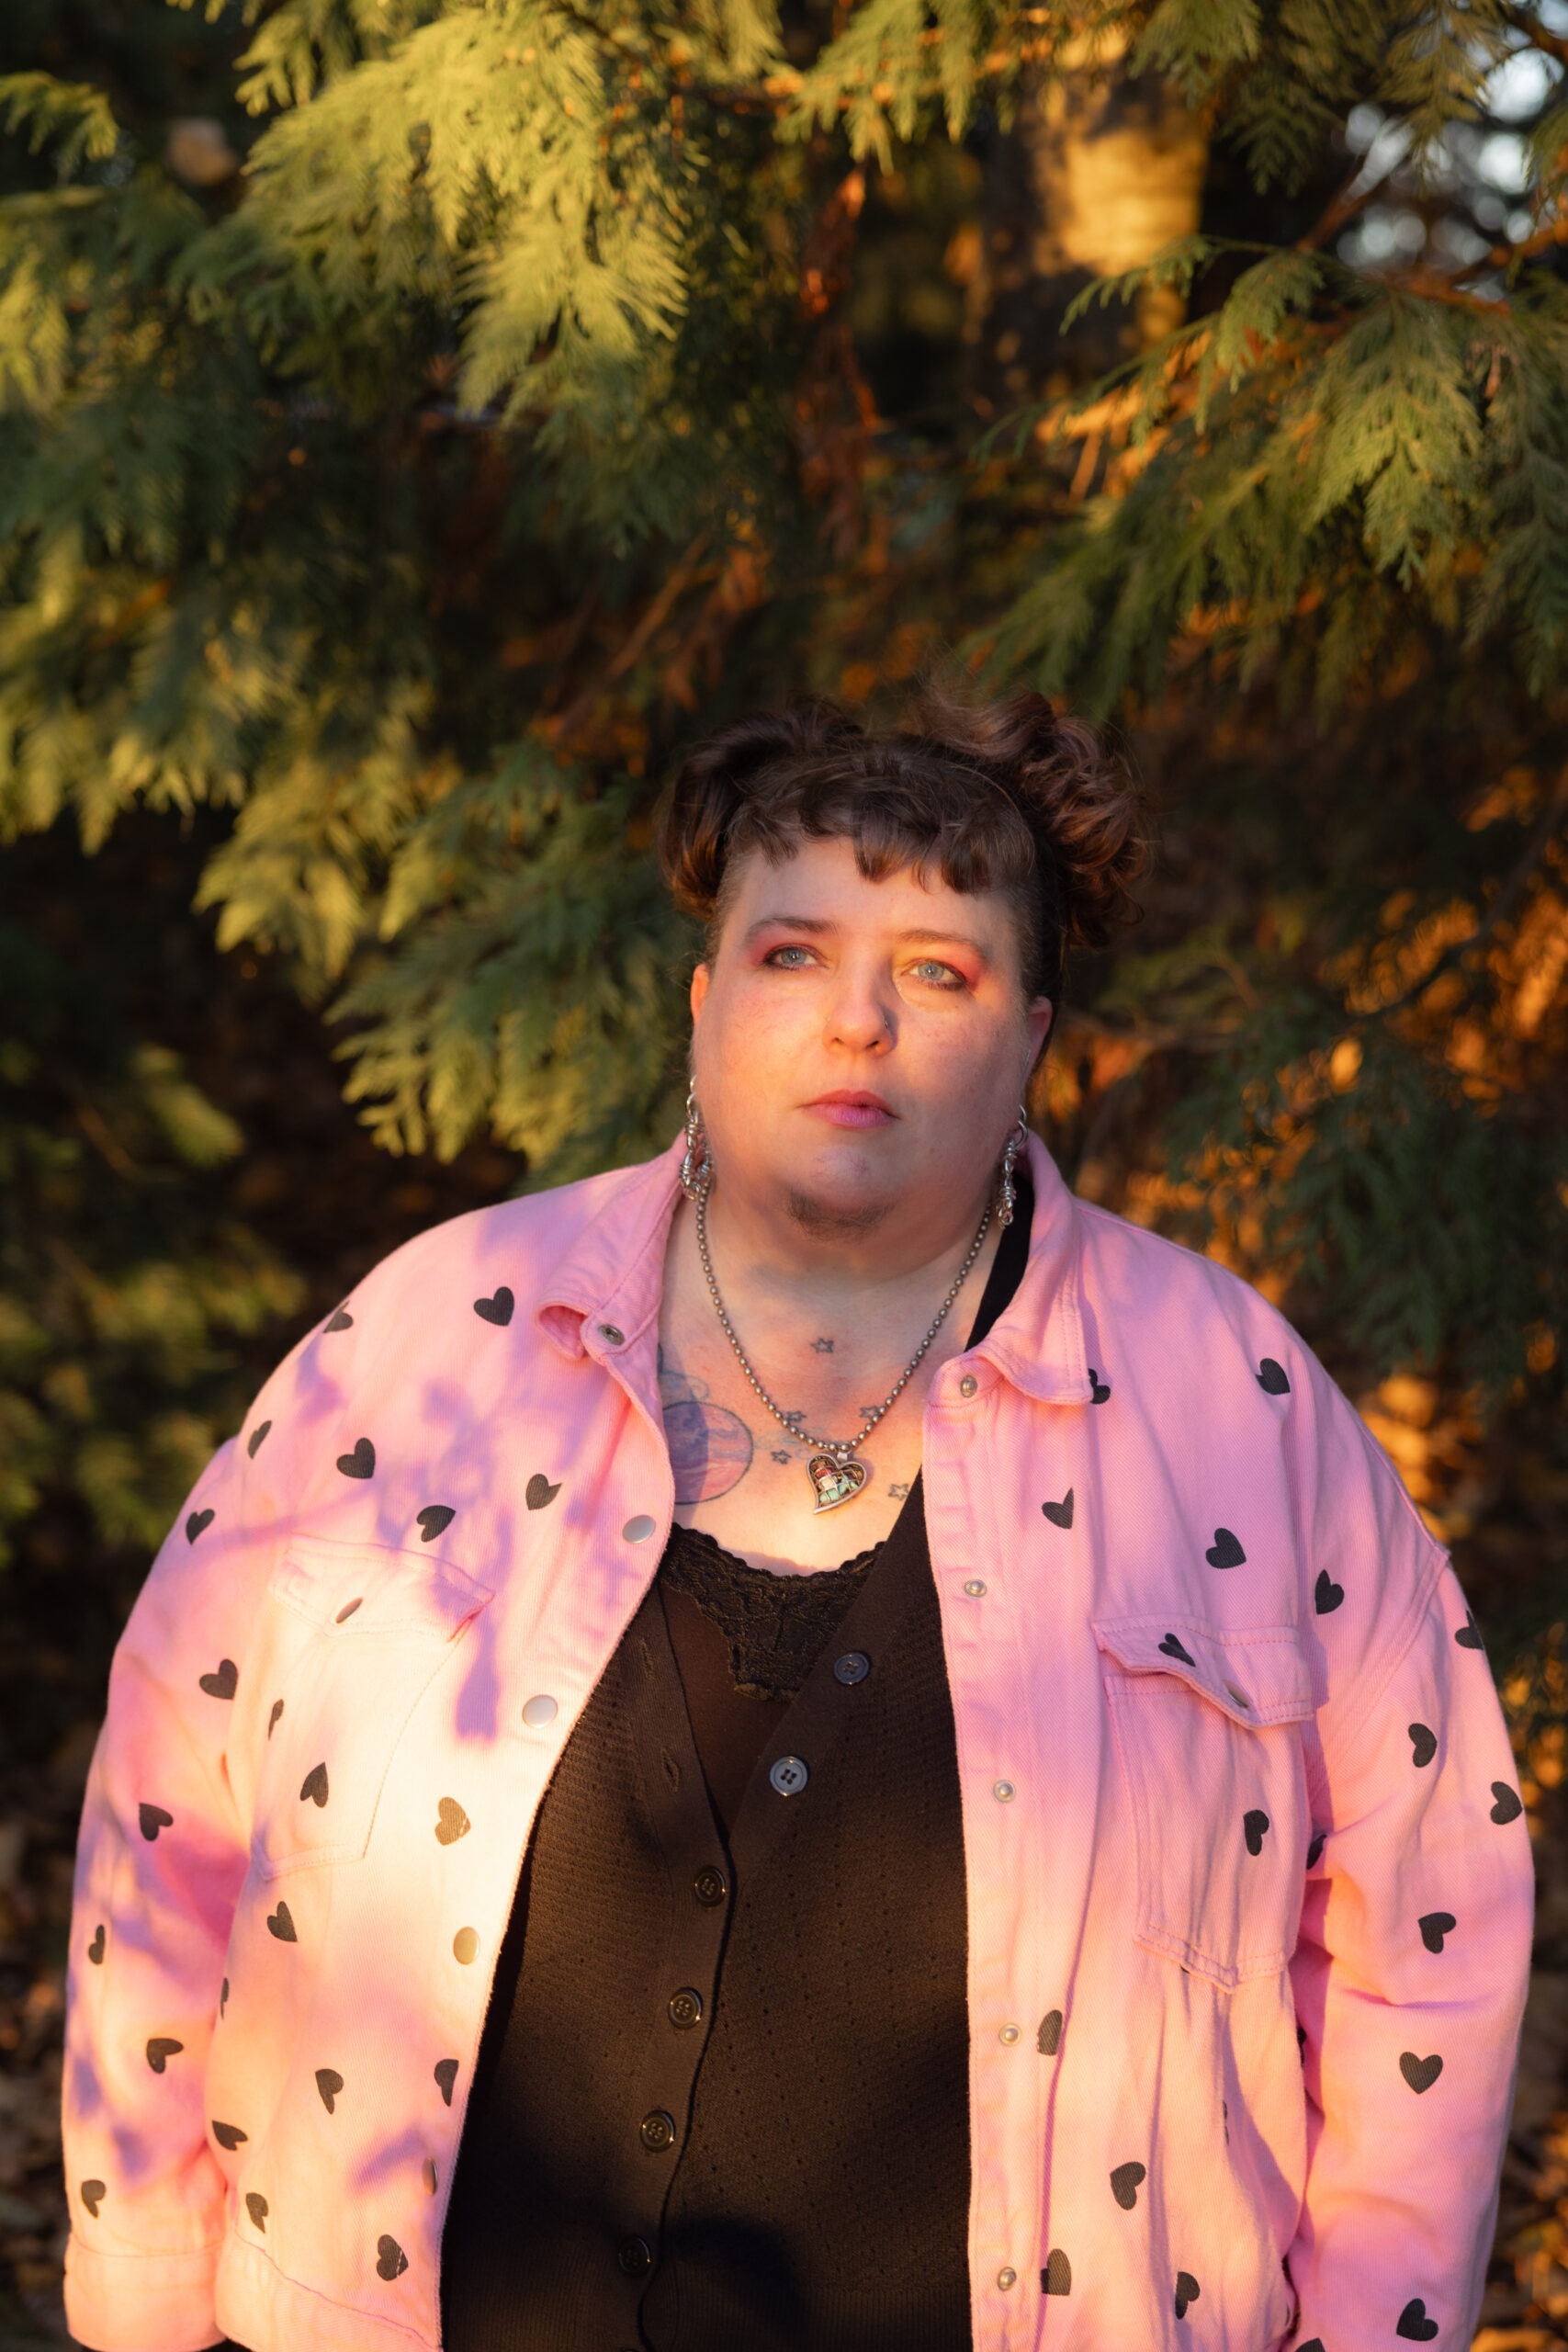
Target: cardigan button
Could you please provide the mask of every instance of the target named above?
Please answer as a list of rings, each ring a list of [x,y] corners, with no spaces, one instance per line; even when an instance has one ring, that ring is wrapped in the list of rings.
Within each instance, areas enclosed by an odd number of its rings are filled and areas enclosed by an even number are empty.
[[[852,1687],[864,1680],[871,1671],[871,1661],[865,1653],[852,1650],[836,1660],[833,1668],[835,1679],[841,1685]]]
[[[698,2025],[703,2015],[704,2005],[701,1995],[695,1988],[684,1987],[676,1991],[670,1998],[666,2007],[671,2023],[678,2030],[688,2030]]]
[[[723,1903],[728,1895],[728,1883],[723,1871],[715,1865],[704,1866],[695,1875],[693,1883],[694,1893],[698,1902],[705,1907],[715,1907]]]
[[[645,2275],[651,2267],[652,2257],[650,2249],[643,2239],[637,2236],[628,2236],[621,2241],[616,2252],[617,2267],[626,2278],[636,2278]]]
[[[805,1760],[791,1754],[776,1759],[770,1770],[769,1778],[772,1786],[781,1796],[789,1797],[804,1789],[809,1780],[809,1771]]]
[[[645,2115],[639,2127],[639,2134],[643,2146],[652,2153],[664,2153],[673,2145],[676,2135],[675,2120],[666,2110],[655,2109]]]

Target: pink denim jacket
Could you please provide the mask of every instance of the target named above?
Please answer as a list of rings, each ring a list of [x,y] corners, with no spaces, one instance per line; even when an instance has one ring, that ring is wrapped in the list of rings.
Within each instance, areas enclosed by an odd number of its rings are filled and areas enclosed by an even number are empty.
[[[1484,2273],[1527,1970],[1532,1879],[1527,1826],[1488,1667],[1451,1572],[1359,1419],[1291,1329],[1253,1290],[1205,1260],[1073,1199],[1036,1143],[1037,1206],[1026,1279],[987,1338],[938,1372],[924,1419],[925,1503],[954,1707],[968,1874],[973,2170],[970,2256],[976,2350],[1397,2352],[1399,2341],[1468,2346]],[[71,2327],[96,2352],[193,2352],[227,2332],[255,2352],[404,2352],[438,2345],[441,2230],[488,1994],[536,1806],[586,1698],[651,1579],[672,1515],[655,1363],[664,1245],[677,1192],[675,1154],[457,1219],[401,1249],[292,1353],[204,1475],[159,1556],[121,1641],[85,1804],[72,1943],[65,2109]]]

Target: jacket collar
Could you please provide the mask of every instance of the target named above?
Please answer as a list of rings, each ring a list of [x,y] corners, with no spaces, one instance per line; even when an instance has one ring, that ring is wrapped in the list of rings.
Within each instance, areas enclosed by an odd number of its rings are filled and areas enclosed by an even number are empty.
[[[604,1203],[558,1264],[534,1310],[536,1327],[568,1357],[627,1358],[657,1326],[669,1229],[680,1194],[679,1168],[684,1144],[679,1136],[663,1154],[623,1174],[604,1180]],[[1041,1403],[1087,1405],[1092,1398],[1081,1312],[1081,1234],[1077,1204],[1043,1145],[1032,1135],[1027,1145],[1035,1196],[1027,1269],[1011,1303],[976,1350],[1017,1388]]]

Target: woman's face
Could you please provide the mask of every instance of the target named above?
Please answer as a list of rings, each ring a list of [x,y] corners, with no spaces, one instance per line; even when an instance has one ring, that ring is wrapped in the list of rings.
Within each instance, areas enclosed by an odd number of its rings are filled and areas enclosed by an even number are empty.
[[[934,874],[922,885],[908,868],[874,883],[860,874],[849,842],[810,840],[778,865],[755,852],[740,866],[716,954],[693,978],[695,1084],[721,1184],[788,1214],[807,1231],[870,1231],[893,1211],[942,1224],[965,1214],[982,1197],[1003,1148],[1051,1014],[1047,1000],[1022,997],[1016,917],[998,892],[959,894]]]

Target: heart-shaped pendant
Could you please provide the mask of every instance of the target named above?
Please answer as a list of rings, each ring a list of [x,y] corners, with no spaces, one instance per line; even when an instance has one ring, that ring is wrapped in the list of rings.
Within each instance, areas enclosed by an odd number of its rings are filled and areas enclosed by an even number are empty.
[[[817,1497],[815,1510],[818,1514],[837,1508],[855,1497],[864,1487],[868,1475],[866,1464],[852,1458],[840,1462],[827,1453],[819,1453],[808,1459],[807,1472]]]

